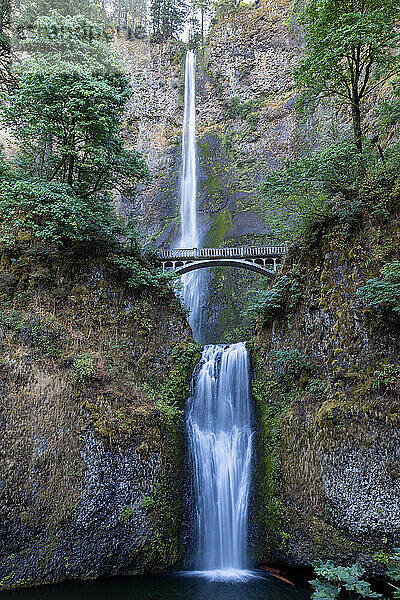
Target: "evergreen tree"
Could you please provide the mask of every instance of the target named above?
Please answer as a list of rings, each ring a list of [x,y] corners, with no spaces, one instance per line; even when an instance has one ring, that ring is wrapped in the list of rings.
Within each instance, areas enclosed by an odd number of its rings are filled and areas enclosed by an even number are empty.
[[[151,0],[150,8],[152,23],[153,35],[165,39],[171,38],[177,35],[183,28],[187,11],[187,6],[185,0]]]

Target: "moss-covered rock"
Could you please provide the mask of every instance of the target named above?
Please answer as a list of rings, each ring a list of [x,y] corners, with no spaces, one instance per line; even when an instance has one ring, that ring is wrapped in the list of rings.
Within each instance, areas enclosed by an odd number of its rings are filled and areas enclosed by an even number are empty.
[[[129,292],[116,273],[111,272],[100,258],[85,257],[72,252],[14,257],[3,255],[0,261],[0,273],[2,301],[0,312],[1,351],[0,370],[0,588],[4,589],[76,578],[94,578],[107,575],[169,570],[184,566],[180,542],[185,515],[182,498],[186,484],[182,406],[190,390],[191,373],[200,355],[177,300],[169,289],[150,289],[140,294]]]
[[[260,416],[258,450],[259,480],[264,482],[254,508],[262,527],[256,551],[258,560],[309,564],[317,558],[332,559],[339,563],[360,562],[375,570],[374,554],[378,551],[386,552],[400,541],[400,489],[398,447],[400,436],[400,389],[398,375],[400,371],[400,322],[394,314],[367,307],[356,292],[369,278],[379,276],[383,265],[400,257],[399,215],[395,192],[390,203],[385,202],[386,216],[369,208],[373,193],[364,200],[365,210],[348,228],[337,222],[326,223],[320,230],[320,237],[309,241],[308,247],[291,248],[281,275],[288,275],[295,264],[304,275],[302,296],[293,310],[290,297],[283,297],[281,308],[268,319],[260,319],[257,333],[251,345],[254,375],[253,394]]]

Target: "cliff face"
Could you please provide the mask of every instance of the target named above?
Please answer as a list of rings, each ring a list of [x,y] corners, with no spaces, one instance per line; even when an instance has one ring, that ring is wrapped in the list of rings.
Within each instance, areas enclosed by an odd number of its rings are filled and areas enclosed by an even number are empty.
[[[399,212],[398,193],[396,189],[379,204],[372,190],[363,210],[352,215],[349,223],[337,221],[321,224],[317,242],[309,249],[294,248],[288,256],[278,283],[286,281],[281,310],[270,312],[267,321],[260,325],[253,341],[253,392],[259,416],[258,446],[259,464],[257,477],[258,497],[255,509],[261,526],[257,557],[259,561],[272,560],[308,565],[317,558],[333,559],[338,563],[360,562],[374,568],[374,554],[379,550],[386,551],[400,542],[400,465],[399,461],[400,409],[400,322],[394,313],[377,311],[366,306],[357,295],[357,290],[371,277],[380,277],[381,266],[400,257]]]
[[[299,52],[299,45],[290,26],[289,2],[263,4],[259,9],[244,7],[235,13],[220,17],[210,33],[210,44],[204,55],[197,53],[196,105],[199,164],[199,225],[201,242],[205,247],[265,243],[271,236],[259,209],[256,188],[267,168],[276,168],[296,152],[297,140],[292,74]],[[118,38],[117,48],[132,76],[133,98],[128,108],[125,135],[126,142],[144,153],[152,175],[152,184],[134,201],[133,210],[138,217],[148,238],[152,238],[157,245],[169,247],[177,243],[180,231],[180,174],[183,109],[185,49],[176,43],[154,44],[144,41],[127,42]],[[248,333],[239,322],[238,315],[252,288],[261,286],[262,277],[242,270],[209,269],[207,275],[209,293],[206,301],[205,338],[211,341],[232,341],[246,338]],[[122,206],[129,207],[128,199],[121,199]]]
[[[191,372],[199,357],[197,346],[192,341],[190,330],[172,294],[157,295],[154,290],[137,295],[127,292],[125,287],[102,261],[82,258],[79,254],[69,256],[47,255],[38,260],[32,257],[2,256],[0,271],[2,306],[0,317],[1,345],[0,380],[0,589],[79,578],[173,569],[184,564],[180,551],[186,510],[181,504],[185,486],[182,407],[188,395]]]

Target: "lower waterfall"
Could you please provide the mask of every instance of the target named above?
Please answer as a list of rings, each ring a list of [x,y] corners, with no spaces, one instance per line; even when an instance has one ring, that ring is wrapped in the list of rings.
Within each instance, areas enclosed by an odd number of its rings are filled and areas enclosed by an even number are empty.
[[[192,467],[197,521],[198,545],[196,567],[208,577],[216,579],[240,579],[246,576],[247,556],[247,535],[248,505],[253,437],[251,418],[249,379],[249,360],[245,343],[238,343],[229,346],[211,345],[204,348],[195,383],[195,391],[187,406],[187,426]]]

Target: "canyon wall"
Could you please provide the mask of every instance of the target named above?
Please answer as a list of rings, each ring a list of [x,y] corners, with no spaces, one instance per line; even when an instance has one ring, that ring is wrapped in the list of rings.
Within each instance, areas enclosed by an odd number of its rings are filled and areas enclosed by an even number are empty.
[[[369,306],[356,293],[368,280],[375,277],[382,280],[381,267],[400,258],[400,209],[398,181],[386,195],[371,185],[361,203],[345,206],[343,218],[327,219],[319,224],[307,247],[293,247],[274,285],[281,302],[280,308],[266,308],[259,321],[257,333],[251,344],[253,360],[253,393],[258,414],[258,454],[255,485],[256,507],[260,535],[255,554],[259,562],[271,561],[305,565],[319,559],[331,559],[340,564],[359,562],[371,569],[378,568],[373,556],[378,552],[388,553],[400,540],[400,457],[399,453],[400,419],[400,323],[398,315],[387,306],[380,309]]]
[[[150,289],[140,294],[127,291],[126,285],[101,261],[70,254],[44,256],[39,260],[28,253],[16,262],[14,257],[1,256],[0,279],[1,308],[0,315],[0,429],[0,589],[75,579],[153,571],[168,571],[184,565],[185,523],[187,519],[186,480],[183,416],[182,410],[188,396],[192,371],[200,356],[186,321],[173,294]]]
[[[201,231],[201,244],[208,247],[265,243],[272,239],[260,209],[257,187],[267,169],[275,169],[297,151],[297,117],[294,110],[293,72],[300,50],[290,18],[289,2],[263,4],[258,8],[246,7],[218,18],[210,30],[210,42],[204,53],[197,51],[197,126],[199,161],[199,227]],[[158,246],[173,247],[179,238],[181,131],[183,116],[183,82],[185,49],[177,42],[154,44],[140,40],[130,42],[119,38],[115,43],[132,77],[133,96],[127,111],[125,142],[143,152],[151,171],[152,181],[133,203],[133,211],[150,240]],[[248,338],[249,330],[241,321],[239,313],[254,288],[263,286],[263,277],[246,271],[227,269],[209,269],[207,275],[209,291],[205,309],[206,337],[209,341],[232,341]],[[121,205],[129,211],[129,199],[120,198]]]

